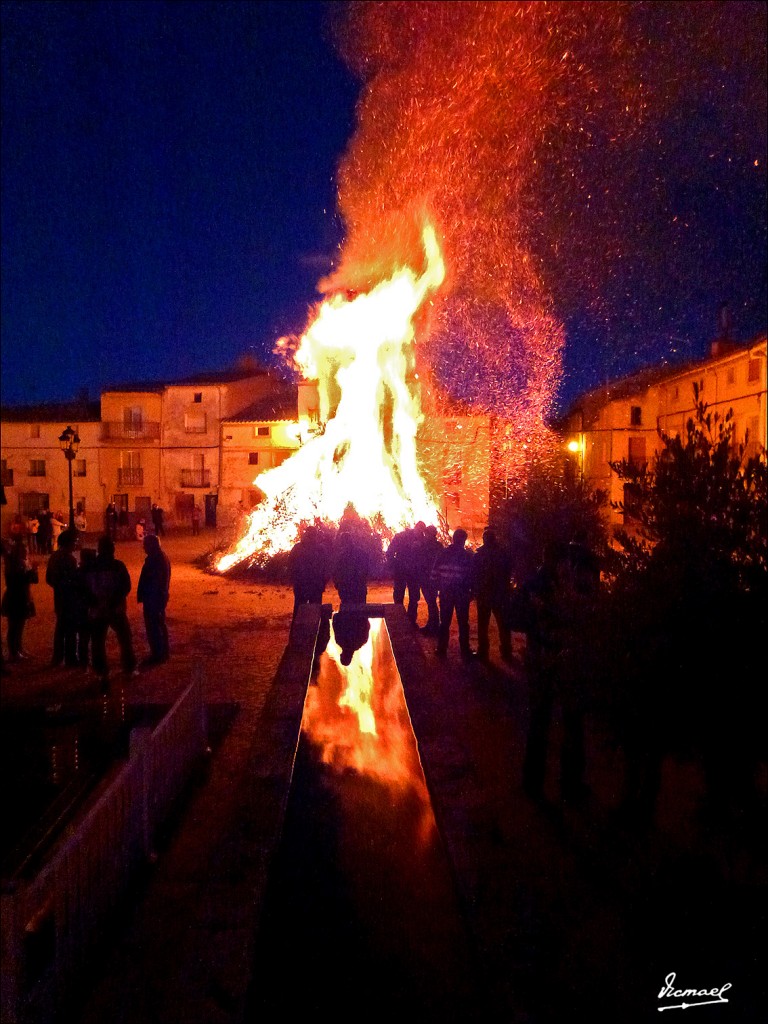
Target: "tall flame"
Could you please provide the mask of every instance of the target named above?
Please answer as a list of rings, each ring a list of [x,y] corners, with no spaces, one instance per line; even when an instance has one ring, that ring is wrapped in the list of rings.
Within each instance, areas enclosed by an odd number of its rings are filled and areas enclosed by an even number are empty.
[[[434,229],[428,225],[422,231],[426,266],[421,276],[406,265],[367,292],[350,298],[338,293],[320,304],[317,315],[302,337],[293,360],[306,378],[319,381],[321,431],[278,467],[260,474],[257,482],[266,497],[251,514],[246,534],[216,564],[224,572],[243,560],[262,563],[297,540],[301,523],[317,520],[338,522],[349,504],[366,520],[382,522],[393,531],[420,520],[437,524],[439,511],[420,474],[416,438],[422,415],[418,387],[414,372],[414,318],[429,294],[437,290],[445,279],[445,266]]]

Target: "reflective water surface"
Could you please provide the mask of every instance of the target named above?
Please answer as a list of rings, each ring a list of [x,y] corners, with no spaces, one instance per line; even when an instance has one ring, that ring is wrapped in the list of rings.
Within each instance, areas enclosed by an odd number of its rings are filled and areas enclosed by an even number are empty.
[[[435,822],[384,620],[349,621],[336,614],[329,641],[308,691],[283,836],[269,884],[262,927],[258,938],[250,1018],[276,1019],[280,1011],[330,1013],[337,1021],[396,1014],[405,1019],[470,1019],[477,1002],[471,952],[459,910],[451,873]]]

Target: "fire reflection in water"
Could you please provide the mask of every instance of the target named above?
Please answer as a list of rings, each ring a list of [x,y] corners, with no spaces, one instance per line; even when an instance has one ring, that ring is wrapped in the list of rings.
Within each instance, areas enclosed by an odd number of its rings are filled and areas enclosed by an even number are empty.
[[[402,688],[385,625],[381,618],[370,619],[363,613],[341,610],[334,615],[331,635],[325,653],[320,657],[316,686],[309,687],[301,729],[318,748],[320,760],[340,773],[351,771],[370,777],[424,806],[419,832],[421,841],[426,842],[433,838],[434,819]]]

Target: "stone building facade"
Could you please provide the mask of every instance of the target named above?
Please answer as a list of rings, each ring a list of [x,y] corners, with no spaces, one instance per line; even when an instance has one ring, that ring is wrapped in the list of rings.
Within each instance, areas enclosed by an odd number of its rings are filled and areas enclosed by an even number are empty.
[[[623,483],[610,468],[610,463],[625,460],[639,465],[649,463],[661,449],[660,430],[672,436],[683,432],[696,407],[694,385],[708,412],[722,420],[732,412],[734,445],[745,445],[747,454],[766,448],[766,338],[765,333],[747,344],[735,345],[720,341],[713,342],[709,358],[679,367],[652,368],[588,393],[575,402],[559,425],[567,451],[567,473],[574,479],[581,479],[590,488],[604,490],[613,503],[624,499]],[[623,516],[613,509],[610,514],[612,524],[622,524]]]

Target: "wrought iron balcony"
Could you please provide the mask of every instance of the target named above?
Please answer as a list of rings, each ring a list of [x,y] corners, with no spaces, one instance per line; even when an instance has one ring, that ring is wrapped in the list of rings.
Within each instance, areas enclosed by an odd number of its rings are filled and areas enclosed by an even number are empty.
[[[206,469],[201,470],[181,469],[181,487],[210,487],[210,470]]]
[[[101,424],[101,440],[106,441],[110,440],[121,441],[151,441],[158,440],[160,436],[160,423],[146,421],[131,423],[106,421]]]
[[[143,485],[144,479],[143,468],[139,467],[137,468],[122,468],[118,469],[118,484],[124,486],[139,486]]]

